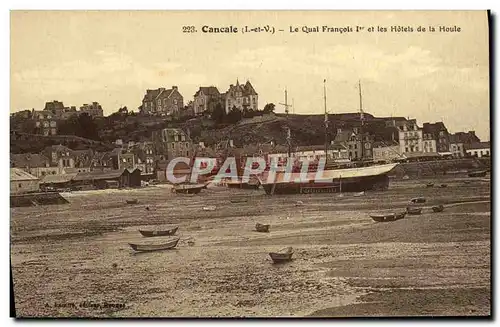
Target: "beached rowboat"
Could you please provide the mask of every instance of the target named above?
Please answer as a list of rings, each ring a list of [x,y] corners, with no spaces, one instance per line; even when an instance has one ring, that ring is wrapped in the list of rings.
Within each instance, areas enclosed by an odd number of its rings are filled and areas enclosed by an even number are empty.
[[[138,200],[136,199],[132,199],[130,200],[126,200],[126,203],[129,204],[137,204],[138,202]]]
[[[422,211],[422,208],[421,207],[417,208],[407,207],[407,214],[412,215],[420,215]]]
[[[261,232],[269,232],[270,225],[268,224],[264,224],[256,223],[255,227],[256,231]]]
[[[393,212],[391,213],[386,213],[370,214],[370,216],[374,221],[379,222],[386,222],[398,220],[404,218],[406,214],[406,212],[401,212],[399,213]]]
[[[440,212],[444,211],[444,207],[443,205],[439,205],[437,206],[433,206],[432,208],[433,212]]]
[[[139,230],[140,233],[145,237],[150,237],[165,236],[169,236],[173,235],[177,232],[178,228],[179,227],[176,227],[174,228],[169,229],[165,230]]]
[[[410,201],[410,203],[424,203],[426,202],[426,198],[424,197],[415,197],[417,198],[412,198]]]
[[[158,243],[145,243],[141,244],[135,243],[129,243],[133,250],[140,252],[146,252],[164,250],[175,248],[180,239],[181,238],[177,238],[177,239],[166,242]]]
[[[206,188],[206,184],[178,184],[173,186],[173,192],[181,194],[196,194],[200,193],[202,189]]]
[[[281,250],[277,252],[270,252],[269,254],[274,263],[280,263],[290,261],[292,260],[293,250],[292,246]]]
[[[469,172],[468,175],[470,177],[485,177],[487,173],[487,171],[485,170],[483,171]]]

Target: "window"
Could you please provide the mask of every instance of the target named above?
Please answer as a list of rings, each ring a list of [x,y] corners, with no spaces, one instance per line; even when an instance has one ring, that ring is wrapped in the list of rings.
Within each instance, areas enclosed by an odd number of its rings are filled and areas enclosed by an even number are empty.
[[[418,145],[416,148],[415,146],[415,151],[418,152],[419,150]]]
[[[354,149],[357,149],[357,144],[354,144]]]
[[[405,152],[409,152],[409,150],[407,146],[405,149]]]
[[[21,182],[20,184],[19,182],[18,187],[21,188],[22,186]]]

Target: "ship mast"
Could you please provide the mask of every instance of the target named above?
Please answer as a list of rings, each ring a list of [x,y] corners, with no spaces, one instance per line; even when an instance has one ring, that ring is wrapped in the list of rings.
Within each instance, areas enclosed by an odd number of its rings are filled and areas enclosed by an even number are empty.
[[[289,107],[293,107],[287,103],[287,90],[285,87],[285,103],[281,103],[285,108],[286,117],[287,123],[287,136],[288,154],[288,158],[292,157],[291,156],[291,133],[289,121]]]
[[[326,79],[324,79],[324,121],[325,145],[324,143],[325,151],[325,163],[326,163],[328,156],[328,118],[326,98]]]
[[[359,87],[359,103],[360,107],[359,109],[360,113],[361,129],[360,127],[361,143],[361,160],[364,160],[364,136],[363,132],[364,120],[364,115],[362,99],[362,92],[360,80],[359,81],[358,83]]]

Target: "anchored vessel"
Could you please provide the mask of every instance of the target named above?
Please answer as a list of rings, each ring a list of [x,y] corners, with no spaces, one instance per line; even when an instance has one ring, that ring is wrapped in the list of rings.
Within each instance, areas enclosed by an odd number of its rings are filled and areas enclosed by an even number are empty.
[[[261,184],[267,194],[320,193],[362,192],[369,190],[386,190],[389,185],[388,173],[398,165],[397,163],[378,165],[366,165],[361,161],[361,167],[351,168],[337,168],[326,161],[326,168],[308,172],[307,174],[303,174],[296,172],[265,172],[258,177]],[[328,142],[327,138],[328,128],[328,114],[326,108],[326,85],[324,87],[325,117],[325,155],[328,159]],[[364,126],[364,113],[362,108],[361,91],[361,83],[359,84],[360,98],[360,114],[361,126]],[[287,129],[288,134],[287,138],[289,147],[290,148],[290,129]],[[288,107],[285,90],[285,109],[288,115]],[[361,148],[363,151],[363,137],[361,137]],[[292,159],[290,150],[287,156]]]
[[[292,194],[301,193],[305,194],[314,193],[360,192],[370,190],[386,190],[389,185],[389,179],[387,175],[398,163],[355,168],[328,170],[317,173],[308,173],[305,178],[299,173],[294,173],[276,172],[275,178],[269,178],[270,172],[265,172],[260,179],[262,186],[267,194]]]

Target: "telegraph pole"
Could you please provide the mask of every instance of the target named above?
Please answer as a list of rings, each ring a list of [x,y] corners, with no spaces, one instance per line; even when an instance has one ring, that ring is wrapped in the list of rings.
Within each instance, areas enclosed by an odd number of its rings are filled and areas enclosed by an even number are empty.
[[[326,100],[327,102],[326,91],[326,79],[324,79],[324,123],[325,143],[325,159],[327,159],[328,155],[328,120],[327,105]]]

